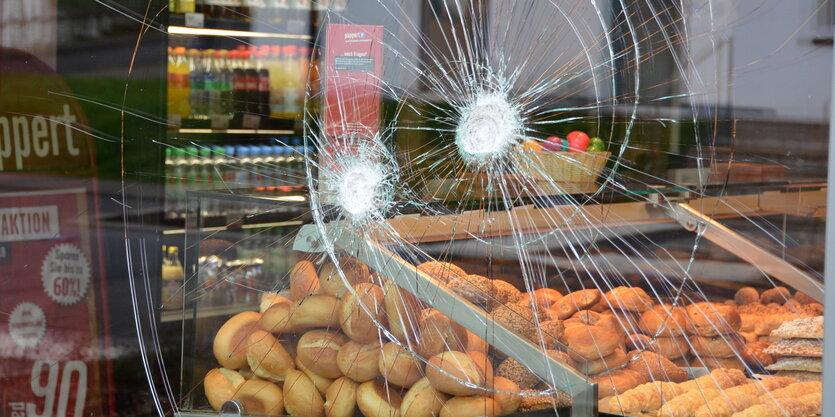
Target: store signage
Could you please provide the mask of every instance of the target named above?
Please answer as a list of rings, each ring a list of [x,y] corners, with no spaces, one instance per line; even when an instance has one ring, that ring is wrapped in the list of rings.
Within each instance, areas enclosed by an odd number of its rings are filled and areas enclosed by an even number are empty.
[[[382,44],[383,26],[371,26],[340,24],[328,24],[326,31],[325,70],[325,97],[324,120],[325,134],[330,138],[337,138],[343,136],[363,136],[372,137],[378,134],[380,126],[381,103],[380,82],[382,75],[382,65],[383,51]]]
[[[6,242],[55,238],[60,236],[60,229],[58,219],[58,210],[57,206],[41,206],[37,207],[21,207],[4,209],[0,209],[0,242]]]

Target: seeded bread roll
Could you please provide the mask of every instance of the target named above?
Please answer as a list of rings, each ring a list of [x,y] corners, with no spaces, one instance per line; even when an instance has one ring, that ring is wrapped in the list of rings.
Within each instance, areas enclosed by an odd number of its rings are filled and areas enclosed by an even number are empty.
[[[433,417],[439,415],[441,409],[444,403],[449,399],[448,395],[437,390],[432,386],[428,379],[424,377],[416,382],[406,393],[403,397],[400,409],[402,417]]]
[[[315,267],[310,261],[303,260],[296,263],[289,273],[291,296],[294,301],[298,301],[305,297],[316,293],[319,288],[319,281]]]
[[[337,356],[343,344],[347,342],[347,338],[343,335],[336,332],[316,329],[306,332],[299,340],[297,346],[297,357],[302,364],[313,372],[326,378],[334,379],[343,376],[337,364]]]
[[[231,400],[239,401],[247,413],[259,415],[279,415],[284,414],[284,402],[282,389],[270,382],[261,380],[248,380],[239,386]]]
[[[486,301],[486,306],[488,311],[491,311],[498,306],[519,302],[522,298],[522,293],[513,285],[505,281],[497,279],[490,280],[489,295]]]
[[[326,264],[318,274],[319,289],[319,293],[331,295],[340,298],[347,292],[346,281],[352,286],[357,284],[370,282],[370,273],[368,267],[355,258],[343,257],[339,259],[339,268],[333,263]],[[340,268],[345,280],[339,273]]]
[[[223,368],[216,368],[209,371],[206,375],[203,382],[204,391],[209,403],[215,411],[219,411],[223,403],[232,399],[239,386],[245,382],[244,377],[234,370]]]
[[[365,382],[374,379],[380,375],[378,364],[381,347],[377,344],[362,344],[353,341],[349,341],[341,346],[336,358],[338,367],[342,374],[357,382]]]
[[[466,276],[467,274],[463,269],[452,263],[436,261],[429,261],[419,265],[416,267],[419,271],[423,272],[441,282],[446,283],[453,279]]]
[[[325,394],[325,401],[323,406],[326,417],[354,417],[355,411],[357,405],[356,400],[356,395],[358,384],[346,377],[342,377],[335,380],[328,388]]]
[[[535,331],[533,340],[535,344],[543,346],[547,349],[556,349],[561,346],[560,340],[563,336],[565,329],[565,327],[562,321],[558,319],[554,319],[541,322],[538,331]]]
[[[247,342],[247,351],[246,356],[249,367],[256,376],[274,382],[280,382],[284,380],[287,371],[295,369],[293,359],[278,340],[269,333],[262,330],[257,330],[250,335]]]
[[[385,316],[383,303],[384,299],[383,292],[379,286],[369,283],[362,283],[354,286],[355,294],[347,291],[340,301],[338,308],[340,325],[344,333],[353,340],[362,343],[370,343],[379,340],[379,330],[376,323],[385,324]]]
[[[402,399],[399,393],[392,387],[385,384],[379,381],[369,381],[359,385],[357,389],[357,404],[365,417],[396,417],[400,416],[400,408],[402,403]]]
[[[247,365],[246,351],[247,349],[247,341],[251,333],[259,329],[259,324],[260,314],[256,312],[249,311],[236,314],[220,327],[216,335],[213,344],[213,352],[216,359],[221,366],[230,369],[239,369]]]
[[[316,417],[322,417],[325,415],[324,408],[324,401],[320,393],[309,377],[299,370],[293,370],[288,372],[283,385],[284,403],[285,409],[289,415]]]
[[[473,359],[464,352],[452,351],[447,351],[433,357],[429,360],[425,370],[426,376],[432,384],[433,388],[451,395],[467,396],[465,395],[475,395],[479,393],[479,389],[464,384],[466,383],[479,387],[483,387],[486,381],[483,370],[477,365]]]
[[[492,282],[489,278],[474,274],[472,274],[462,277],[456,277],[448,281],[447,285],[452,291],[471,302],[480,305],[485,305],[490,295],[490,290],[492,286]]]

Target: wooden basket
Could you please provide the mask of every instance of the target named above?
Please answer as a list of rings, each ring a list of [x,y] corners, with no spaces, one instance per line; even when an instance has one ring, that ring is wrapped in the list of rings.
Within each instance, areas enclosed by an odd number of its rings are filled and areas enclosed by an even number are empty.
[[[593,193],[599,188],[595,181],[602,172],[611,155],[611,152],[584,152],[578,153],[568,152],[534,151],[529,158],[524,158],[519,168],[521,172],[529,176],[536,182],[541,195],[571,194],[580,193]]]

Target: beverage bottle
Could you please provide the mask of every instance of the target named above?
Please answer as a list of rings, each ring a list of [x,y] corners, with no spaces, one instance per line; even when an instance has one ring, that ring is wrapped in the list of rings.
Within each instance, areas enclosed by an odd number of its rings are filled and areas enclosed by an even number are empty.
[[[260,146],[254,145],[249,145],[248,148],[249,149],[250,161],[252,168],[249,173],[249,178],[248,182],[249,186],[254,188],[262,186],[264,182],[264,176],[263,157]]]
[[[196,49],[190,49],[188,52],[189,66],[190,92],[189,97],[190,117],[194,119],[202,119],[206,117],[205,106],[204,107],[205,80],[202,59],[200,52]]]
[[[285,19],[285,15],[290,6],[289,4],[289,0],[267,0],[268,17],[270,22],[274,24],[283,22]],[[281,26],[281,30],[285,30],[283,26]]]
[[[231,184],[235,179],[235,175],[237,164],[237,159],[235,156],[235,146],[228,145],[223,147],[224,151],[224,168],[222,172],[223,174],[222,179],[223,177],[224,186],[221,188],[226,188],[227,184]]]
[[[215,50],[209,49],[204,51],[202,56],[203,60],[204,88],[204,100],[206,104],[206,117],[211,118],[216,114],[221,114],[215,112],[217,104],[220,100],[220,78],[219,69],[215,60]]]
[[[214,172],[212,168],[212,152],[210,147],[204,146],[199,149],[199,156],[198,160],[199,174],[197,178],[197,190],[207,190],[212,189],[212,185],[214,176]]]
[[[172,115],[176,114],[176,104],[174,98],[175,94],[174,90],[176,81],[175,80],[176,75],[175,72],[175,56],[173,52],[174,48],[169,46],[168,48],[167,63],[167,112],[169,123],[172,119]]]
[[[169,57],[168,76],[168,114],[177,116],[181,119],[189,117],[190,111],[189,105],[190,83],[190,74],[185,47],[177,47],[173,49],[173,57]]]
[[[242,57],[243,51],[230,51],[230,61],[232,68],[232,94],[234,118],[237,125],[240,125],[242,116],[246,110],[247,96],[247,90],[246,75]]]
[[[220,106],[218,109],[219,113],[226,115],[227,118],[231,118],[234,112],[232,94],[232,72],[230,68],[229,51],[225,50],[220,50],[216,52],[216,61],[219,67],[220,81]]]
[[[163,212],[166,219],[175,218],[172,214],[173,204],[173,192],[175,191],[176,183],[176,179],[174,175],[174,157],[172,148],[165,148],[165,174],[166,182],[164,190]]]
[[[246,10],[246,14],[249,18],[248,20],[256,19],[257,20],[263,20],[263,13],[265,12],[266,4],[266,0],[241,0],[242,5],[241,7]]]
[[[196,0],[176,0],[176,13],[194,13],[196,10]]]
[[[283,155],[283,148],[279,145],[271,145],[270,147],[273,158],[272,172],[273,186],[279,186],[283,185],[284,178],[283,165],[285,159]]]
[[[251,163],[251,159],[249,155],[249,149],[247,146],[239,145],[235,147],[235,153],[237,160],[237,168],[235,173],[234,188],[244,188],[249,186],[249,173],[252,169]]]
[[[174,219],[182,218],[185,213],[185,193],[188,181],[188,161],[185,150],[181,148],[175,148],[173,151],[173,161],[174,167],[172,182],[174,186],[171,195],[171,212],[168,217]]]
[[[268,54],[267,50],[262,49],[258,51],[256,63],[256,67],[258,75],[258,114],[267,117],[270,115],[270,74],[266,64]]]
[[[258,72],[255,67],[252,59],[255,58],[249,50],[243,52],[243,60],[246,84],[246,106],[245,108],[247,113],[257,114],[259,110]]]
[[[301,100],[301,85],[299,81],[299,68],[297,47],[292,45],[282,46],[282,51],[285,73],[285,77],[282,83],[282,91],[284,99],[284,108],[283,112],[286,117],[293,118],[297,117],[300,113],[301,108],[300,104]]]
[[[283,95],[282,86],[285,75],[284,69],[282,63],[281,46],[277,45],[273,45],[270,49],[270,55],[267,63],[267,67],[270,76],[269,80],[270,94],[269,96],[270,100],[269,105],[271,117],[280,117],[283,112]]]

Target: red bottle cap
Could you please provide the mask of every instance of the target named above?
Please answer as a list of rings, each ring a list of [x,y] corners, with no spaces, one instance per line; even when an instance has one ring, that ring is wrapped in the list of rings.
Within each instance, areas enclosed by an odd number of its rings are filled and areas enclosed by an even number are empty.
[[[297,50],[297,47],[293,45],[282,46],[282,52],[289,55],[296,54]]]

